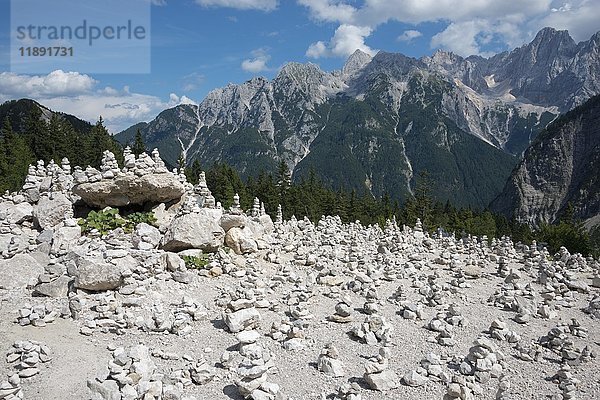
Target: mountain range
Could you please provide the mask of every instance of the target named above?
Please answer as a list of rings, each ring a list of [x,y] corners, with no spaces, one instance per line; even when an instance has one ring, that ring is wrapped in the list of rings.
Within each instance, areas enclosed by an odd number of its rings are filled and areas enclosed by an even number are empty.
[[[410,196],[422,171],[427,171],[432,181],[436,198],[457,204],[484,207],[500,193],[519,157],[540,131],[560,113],[580,104],[593,95],[600,93],[600,31],[585,42],[575,43],[566,31],[543,28],[531,42],[513,50],[487,58],[472,56],[465,58],[443,51],[418,59],[399,54],[380,52],[373,57],[358,50],[350,56],[341,71],[325,72],[314,64],[287,63],[273,80],[257,77],[241,84],[233,84],[211,91],[199,105],[180,105],[162,112],[151,122],[137,124],[115,136],[122,143],[130,143],[138,128],[149,148],[158,147],[167,161],[174,164],[182,153],[189,165],[197,158],[204,165],[222,161],[229,163],[244,175],[256,175],[260,170],[273,171],[282,159],[298,180],[312,169],[327,183],[379,196],[386,193],[401,201]]]

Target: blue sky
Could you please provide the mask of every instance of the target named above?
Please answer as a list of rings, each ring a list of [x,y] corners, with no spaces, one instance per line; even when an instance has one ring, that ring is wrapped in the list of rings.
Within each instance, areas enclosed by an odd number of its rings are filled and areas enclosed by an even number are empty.
[[[272,79],[283,64],[290,61],[318,63],[324,70],[340,69],[349,54],[358,48],[374,54],[379,50],[402,53],[415,57],[429,55],[439,47],[465,56],[476,53],[485,56],[516,47],[530,40],[541,27],[546,26],[569,30],[576,41],[586,40],[600,28],[600,0],[576,0],[568,2],[551,0],[508,1],[490,0],[176,0],[152,0],[152,53],[150,74],[92,74],[85,71],[54,71],[47,74],[24,74],[11,72],[8,46],[10,31],[9,0],[0,0],[0,101],[23,97],[31,97],[54,109],[74,114],[88,120],[94,120],[101,114],[112,131],[117,131],[139,121],[152,119],[162,110],[182,102],[200,102],[209,91],[230,82],[240,83],[258,74]]]

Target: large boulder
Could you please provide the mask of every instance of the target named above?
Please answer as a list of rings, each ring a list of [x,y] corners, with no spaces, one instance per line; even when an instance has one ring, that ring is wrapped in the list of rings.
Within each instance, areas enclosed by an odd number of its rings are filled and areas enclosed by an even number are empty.
[[[135,248],[142,250],[148,250],[156,248],[159,244],[162,236],[160,232],[157,228],[146,223],[141,223],[137,225],[132,238],[132,242]]]
[[[219,224],[221,214],[220,210],[204,208],[197,212],[186,214],[179,216],[174,219],[165,233],[162,242],[162,250],[176,252],[188,249],[200,249],[206,251],[216,251],[219,247],[223,245],[225,233]]]
[[[244,254],[256,252],[258,250],[258,246],[254,236],[254,232],[248,227],[243,228],[233,227],[227,231],[225,238],[225,244],[233,250],[237,254]]]
[[[112,290],[118,288],[123,282],[122,268],[118,266],[98,260],[81,257],[76,259],[77,268],[74,273],[75,280],[73,285],[77,288],[93,291],[99,291]]]
[[[237,228],[242,228],[247,225],[248,219],[245,215],[241,214],[223,214],[219,222],[220,225],[223,229],[226,232],[232,228],[236,227]]]
[[[28,254],[18,254],[9,259],[0,261],[0,288],[7,289],[18,289],[25,288],[29,285],[34,285],[37,281],[38,276],[44,272],[44,268],[35,258]]]
[[[71,201],[62,193],[58,192],[59,193],[54,193],[50,196],[42,196],[37,205],[33,210],[33,219],[43,230],[52,228],[58,225],[66,219],[73,217],[73,210]]]
[[[15,204],[11,201],[7,201],[0,204],[0,213],[6,214],[6,221],[10,224],[20,224],[24,222],[33,218],[33,206],[26,202],[22,202]]]
[[[119,207],[136,204],[140,205],[148,203],[157,203],[168,202],[179,199],[184,194],[185,188],[177,176],[171,173],[152,173],[140,177],[132,174],[119,174],[113,179],[105,179],[92,183],[88,182],[78,184],[73,187],[73,193],[81,197],[84,202],[90,206],[102,208],[109,207]]]

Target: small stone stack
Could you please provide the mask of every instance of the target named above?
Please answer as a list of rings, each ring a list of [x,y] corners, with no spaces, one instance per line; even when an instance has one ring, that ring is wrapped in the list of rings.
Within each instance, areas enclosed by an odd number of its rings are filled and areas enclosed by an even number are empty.
[[[524,345],[519,343],[514,347],[517,352],[516,357],[523,361],[531,362],[535,361],[539,361],[541,354],[541,349],[539,344],[533,342],[528,345]]]
[[[345,374],[345,368],[343,362],[339,358],[339,353],[336,347],[331,343],[324,347],[320,354],[318,358],[317,365],[318,370],[329,376],[336,377],[343,377]]]
[[[245,398],[250,397],[257,400],[270,400],[275,399],[280,389],[278,384],[267,382],[267,374],[270,368],[274,367],[270,353],[257,343],[260,335],[257,331],[246,331],[238,334],[236,337],[239,343],[239,353],[243,357],[236,371],[239,378],[235,382],[239,392]]]
[[[509,330],[505,321],[500,318],[493,320],[490,326],[489,331],[491,337],[498,340],[503,341],[507,341],[510,343],[516,343],[520,340],[520,336],[514,331]]]
[[[386,347],[379,348],[379,354],[375,357],[371,358],[365,368],[365,372],[363,377],[371,389],[379,391],[387,391],[395,388],[399,386],[400,380],[399,376],[392,370],[388,370],[389,362],[389,351]]]
[[[207,208],[216,208],[216,201],[209,189],[207,185],[206,180],[205,172],[203,170],[199,175],[198,180],[198,184],[194,188],[194,192],[197,196],[197,201],[200,207]]]
[[[372,314],[376,314],[379,312],[380,308],[379,295],[377,290],[375,286],[372,286],[367,289],[366,297],[366,301],[363,306],[363,312],[370,315]]]
[[[423,310],[421,305],[408,301],[402,301],[400,304],[400,309],[399,313],[404,319],[415,320],[423,320]]]
[[[483,337],[480,337],[474,341],[474,346],[470,348],[469,353],[463,362],[459,365],[459,371],[464,375],[474,375],[477,381],[484,383],[493,377],[499,377],[502,373],[503,367],[500,363],[504,358],[501,352],[496,350],[495,346],[490,340]]]
[[[370,315],[366,317],[364,322],[358,326],[352,329],[351,334],[365,342],[367,344],[372,345],[380,343],[384,345],[390,342],[392,331],[393,333],[393,326],[387,322],[383,316],[379,315]]]
[[[593,318],[600,319],[600,295],[594,295],[594,297],[590,300],[589,304],[583,311],[592,316]]]
[[[340,302],[336,304],[335,309],[335,313],[327,318],[330,320],[337,323],[348,323],[353,321],[352,312],[352,303],[351,299],[347,296],[342,296]]]
[[[559,388],[562,392],[562,399],[567,400],[575,400],[577,397],[577,385],[581,382],[576,378],[574,377],[570,366],[565,364],[561,366],[561,367],[554,377],[554,381],[559,384]]]
[[[361,400],[362,398],[360,393],[361,389],[360,385],[356,381],[351,383],[345,383],[339,386],[334,396],[334,399],[339,400]]]
[[[141,344],[127,350],[123,347],[108,346],[112,353],[112,359],[108,364],[108,374],[104,376],[98,376],[92,380],[88,380],[87,385],[92,394],[92,399],[119,398],[125,400],[133,400],[141,398],[165,398],[167,394],[173,398],[180,398],[184,386],[178,382],[179,386],[164,384],[162,380],[163,374],[158,372],[147,347]]]
[[[420,375],[426,376],[433,381],[449,382],[451,378],[450,372],[444,371],[443,367],[446,362],[446,360],[437,355],[433,353],[428,353],[420,362],[421,367],[417,371]]]
[[[118,175],[120,172],[119,166],[115,156],[111,151],[105,150],[102,157],[100,169],[103,179],[111,179]]]

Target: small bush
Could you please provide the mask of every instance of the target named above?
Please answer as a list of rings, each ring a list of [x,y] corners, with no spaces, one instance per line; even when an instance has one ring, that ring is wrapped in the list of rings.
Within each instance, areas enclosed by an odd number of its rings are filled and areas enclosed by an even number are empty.
[[[113,230],[120,227],[125,227],[126,221],[118,216],[118,209],[109,208],[99,211],[91,211],[85,219],[80,219],[78,223],[81,227],[83,233],[88,233],[95,229],[102,235],[104,235]]]
[[[102,235],[106,235],[111,231],[118,228],[123,228],[124,231],[128,233],[132,232],[136,225],[140,223],[146,223],[155,226],[156,224],[156,218],[152,212],[138,212],[130,214],[125,218],[119,217],[119,209],[110,208],[98,211],[91,211],[86,218],[80,219],[78,223],[82,228],[82,233],[88,233],[95,229]]]
[[[207,266],[209,262],[208,255],[207,255],[201,254],[203,255],[195,256],[188,256],[186,255],[182,256],[183,261],[184,259],[185,264],[188,269],[203,269]]]
[[[124,228],[127,232],[131,232],[137,225],[141,223],[145,223],[152,226],[156,226],[157,220],[153,212],[136,212],[130,214],[126,216],[126,224]]]

